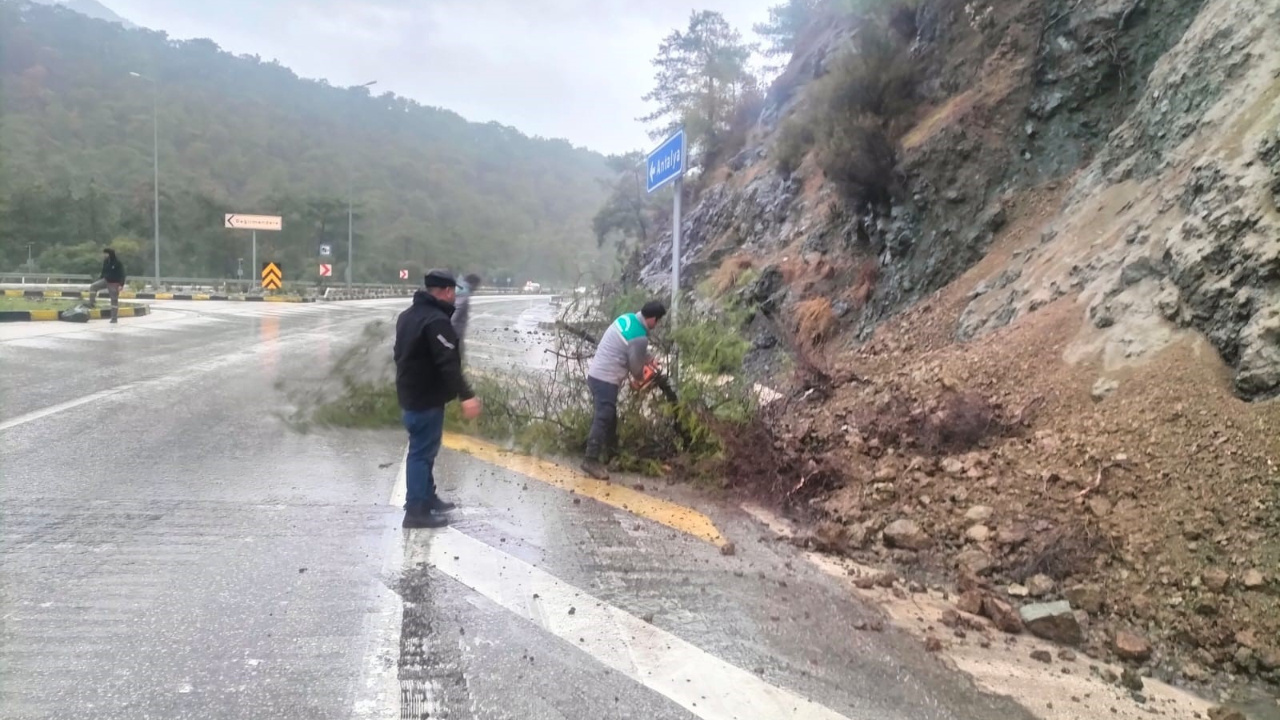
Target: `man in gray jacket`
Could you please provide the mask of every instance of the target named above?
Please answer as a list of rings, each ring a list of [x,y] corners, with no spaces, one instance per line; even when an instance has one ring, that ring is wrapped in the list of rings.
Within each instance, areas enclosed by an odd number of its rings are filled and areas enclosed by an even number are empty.
[[[608,456],[616,448],[617,418],[617,403],[621,385],[629,376],[638,381],[643,379],[648,361],[648,335],[666,314],[665,306],[660,301],[650,301],[637,313],[627,313],[616,319],[603,334],[588,368],[587,379],[593,400],[593,418],[586,446],[586,456],[582,465],[583,471],[595,478],[605,480],[609,478],[607,468]]]

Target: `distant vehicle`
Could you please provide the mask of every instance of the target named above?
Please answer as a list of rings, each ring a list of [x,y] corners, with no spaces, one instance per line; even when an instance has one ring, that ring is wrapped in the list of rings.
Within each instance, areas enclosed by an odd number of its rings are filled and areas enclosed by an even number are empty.
[[[541,292],[541,284],[530,281],[525,284],[523,288],[523,292],[532,294]]]

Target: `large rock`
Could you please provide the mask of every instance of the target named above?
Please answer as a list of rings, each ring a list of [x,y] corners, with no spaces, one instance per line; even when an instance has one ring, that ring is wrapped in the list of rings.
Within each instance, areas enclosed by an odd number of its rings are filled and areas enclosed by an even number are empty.
[[[996,627],[1002,631],[1011,634],[1016,634],[1022,632],[1024,624],[1018,612],[1013,609],[1009,604],[991,595],[987,595],[982,598],[982,614],[992,620]]]
[[[1242,580],[1242,584],[1246,589],[1255,590],[1263,588],[1266,583],[1266,579],[1262,572],[1256,569],[1251,569],[1244,574]]]
[[[970,508],[965,515],[966,520],[977,523],[984,523],[990,519],[994,514],[994,510],[989,506],[979,505]]]
[[[1150,658],[1152,650],[1150,643],[1144,638],[1134,633],[1123,631],[1116,633],[1113,643],[1113,649],[1118,657],[1124,660],[1138,662],[1142,662]]]
[[[933,542],[931,537],[926,533],[913,521],[906,519],[899,519],[885,528],[883,532],[885,543],[888,547],[915,550],[923,550],[932,546]]]
[[[1225,590],[1230,580],[1230,576],[1228,572],[1219,568],[1211,568],[1204,571],[1201,577],[1203,585],[1209,590],[1213,592],[1221,592]]]
[[[1060,602],[1034,604],[1023,606],[1020,610],[1020,618],[1027,630],[1038,637],[1061,644],[1075,646],[1080,645],[1084,639],[1084,633],[1069,602],[1059,601]]]
[[[1052,593],[1056,587],[1055,581],[1046,575],[1042,574],[1037,574],[1028,579],[1026,583],[1027,590],[1032,597],[1040,598]]]

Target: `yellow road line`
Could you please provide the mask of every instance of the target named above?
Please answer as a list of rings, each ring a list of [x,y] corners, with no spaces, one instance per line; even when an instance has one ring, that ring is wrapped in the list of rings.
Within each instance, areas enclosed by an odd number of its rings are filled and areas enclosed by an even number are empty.
[[[451,433],[445,433],[442,446],[451,450],[466,453],[486,463],[519,473],[552,486],[592,499],[664,525],[718,546],[726,545],[727,541],[707,516],[693,509],[619,485],[590,478],[577,471],[547,460],[512,452],[490,443],[468,436]]]

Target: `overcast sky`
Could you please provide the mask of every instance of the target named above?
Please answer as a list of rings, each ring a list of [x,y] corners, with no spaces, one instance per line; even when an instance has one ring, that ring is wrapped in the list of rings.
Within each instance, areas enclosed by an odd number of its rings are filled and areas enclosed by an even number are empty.
[[[767,8],[782,0],[312,0],[103,0],[104,4],[131,21],[178,38],[208,37],[228,51],[276,59],[304,77],[322,78],[339,87],[377,80],[376,92],[392,91],[423,103],[451,109],[472,120],[503,122],[531,135],[560,137],[602,152],[618,152],[650,146],[644,127],[634,119],[651,110],[640,98],[652,87],[653,69],[650,63],[662,38],[677,27],[686,27],[691,10],[717,9],[748,38],[753,24],[767,18]]]

